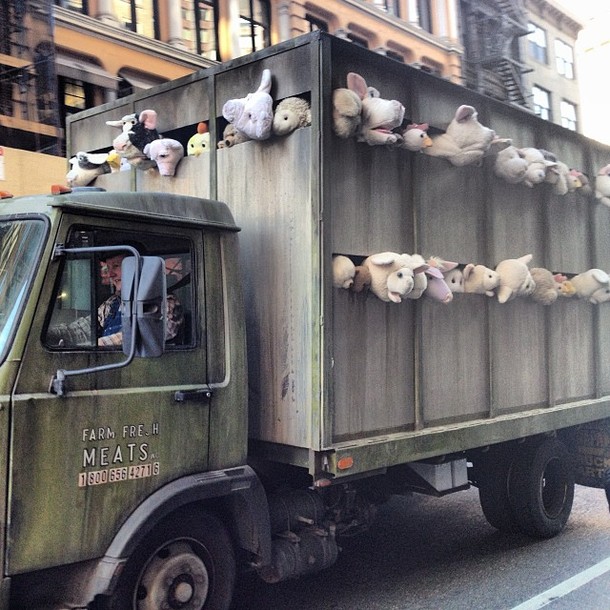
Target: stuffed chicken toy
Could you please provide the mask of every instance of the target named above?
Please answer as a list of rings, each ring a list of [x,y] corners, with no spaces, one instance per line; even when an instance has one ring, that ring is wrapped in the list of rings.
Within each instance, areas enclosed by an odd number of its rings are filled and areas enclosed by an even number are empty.
[[[252,140],[265,140],[271,135],[273,122],[273,100],[270,94],[272,84],[271,73],[269,69],[264,69],[258,89],[254,93],[249,93],[243,98],[229,100],[224,104],[222,112],[225,119],[234,126],[236,130]]]
[[[479,123],[477,111],[473,106],[461,105],[457,110],[445,133],[432,137],[432,146],[424,149],[424,153],[434,157],[445,158],[456,166],[462,166],[480,164],[483,158],[494,144],[495,151],[501,150],[511,144],[510,140],[498,139],[494,130],[488,128]]]
[[[278,105],[275,110],[273,121],[273,134],[280,136],[286,136],[299,128],[311,125],[311,109],[308,101],[302,98],[296,97],[289,97],[281,101]]]
[[[372,255],[363,261],[363,265],[370,273],[371,280],[370,289],[381,301],[399,303],[413,290],[415,282],[415,274],[422,273],[428,268],[427,264],[420,265],[413,267],[415,261],[408,255],[404,255],[391,252],[386,252]]]
[[[574,290],[577,297],[587,300],[592,303],[597,304],[610,301],[610,276],[604,271],[600,269],[590,269],[573,277],[569,281]]]
[[[497,265],[496,270],[500,278],[500,282],[496,294],[499,303],[505,303],[513,299],[518,296],[526,296],[531,294],[535,288],[535,284],[528,267],[528,263],[532,261],[532,255],[528,254],[517,259],[507,259],[502,261]]]
[[[432,140],[428,134],[429,125],[426,123],[424,124],[409,124],[403,132],[399,147],[415,152],[420,152],[424,149],[432,146]]]
[[[143,152],[152,160],[157,163],[156,164],[161,176],[174,176],[177,165],[184,156],[184,149],[181,143],[175,139],[167,138],[163,138],[154,141],[146,145]]]
[[[190,137],[187,143],[187,156],[198,156],[205,152],[209,152],[210,148],[210,135],[207,124],[204,121],[197,124],[197,133]]]

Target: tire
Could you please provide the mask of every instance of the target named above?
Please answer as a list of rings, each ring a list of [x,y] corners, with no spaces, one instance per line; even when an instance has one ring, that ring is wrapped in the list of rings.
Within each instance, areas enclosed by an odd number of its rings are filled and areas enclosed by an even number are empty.
[[[509,499],[509,484],[513,460],[512,455],[505,449],[492,450],[476,462],[476,483],[479,489],[479,499],[483,513],[489,524],[500,531],[507,533],[514,533],[520,530]]]
[[[575,476],[569,453],[563,443],[554,438],[548,438],[539,443],[525,446],[522,452],[516,455],[509,481],[509,501],[519,528],[526,535],[538,538],[551,538],[562,531],[570,515],[574,494]]]
[[[116,589],[106,605],[109,610],[228,610],[232,599],[236,573],[236,565],[233,545],[225,527],[216,517],[205,513],[200,513],[195,516],[173,515],[160,523],[136,550],[126,564]]]

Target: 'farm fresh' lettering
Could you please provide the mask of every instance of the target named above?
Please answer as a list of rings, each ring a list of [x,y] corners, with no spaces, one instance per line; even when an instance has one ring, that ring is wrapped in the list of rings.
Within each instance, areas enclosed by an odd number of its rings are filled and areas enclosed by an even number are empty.
[[[139,423],[123,425],[116,429],[108,426],[101,426],[82,429],[81,440],[88,445],[83,448],[81,467],[85,471],[79,473],[78,482],[79,487],[84,487],[106,483],[111,483],[159,475],[160,468],[158,457],[151,449],[150,443],[146,438],[159,436],[160,427],[158,421],[150,424]],[[94,471],[89,469],[99,469]]]

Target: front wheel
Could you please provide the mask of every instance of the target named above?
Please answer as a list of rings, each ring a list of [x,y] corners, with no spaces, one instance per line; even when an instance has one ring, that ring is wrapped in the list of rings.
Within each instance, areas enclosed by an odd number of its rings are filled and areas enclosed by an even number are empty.
[[[575,476],[569,453],[563,443],[554,438],[547,438],[540,443],[525,447],[514,459],[509,486],[509,499],[513,514],[521,531],[533,537],[548,538],[555,536],[562,531],[570,515],[574,494]]]
[[[232,598],[236,572],[234,550],[229,536],[223,524],[214,516],[204,513],[193,515],[173,515],[160,523],[128,561],[116,589],[107,606],[111,610],[228,610]]]

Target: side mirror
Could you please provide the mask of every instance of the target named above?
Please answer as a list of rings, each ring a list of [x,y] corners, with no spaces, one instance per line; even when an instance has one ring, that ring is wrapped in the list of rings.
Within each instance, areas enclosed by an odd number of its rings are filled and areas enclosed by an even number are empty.
[[[136,271],[136,258],[131,256],[125,258],[122,263],[122,287],[121,291],[122,309],[122,318],[123,352],[127,355],[131,354],[133,344],[135,355],[141,357],[158,357],[164,352],[167,309],[165,263],[161,257],[149,256],[141,256],[137,294],[134,294]]]

